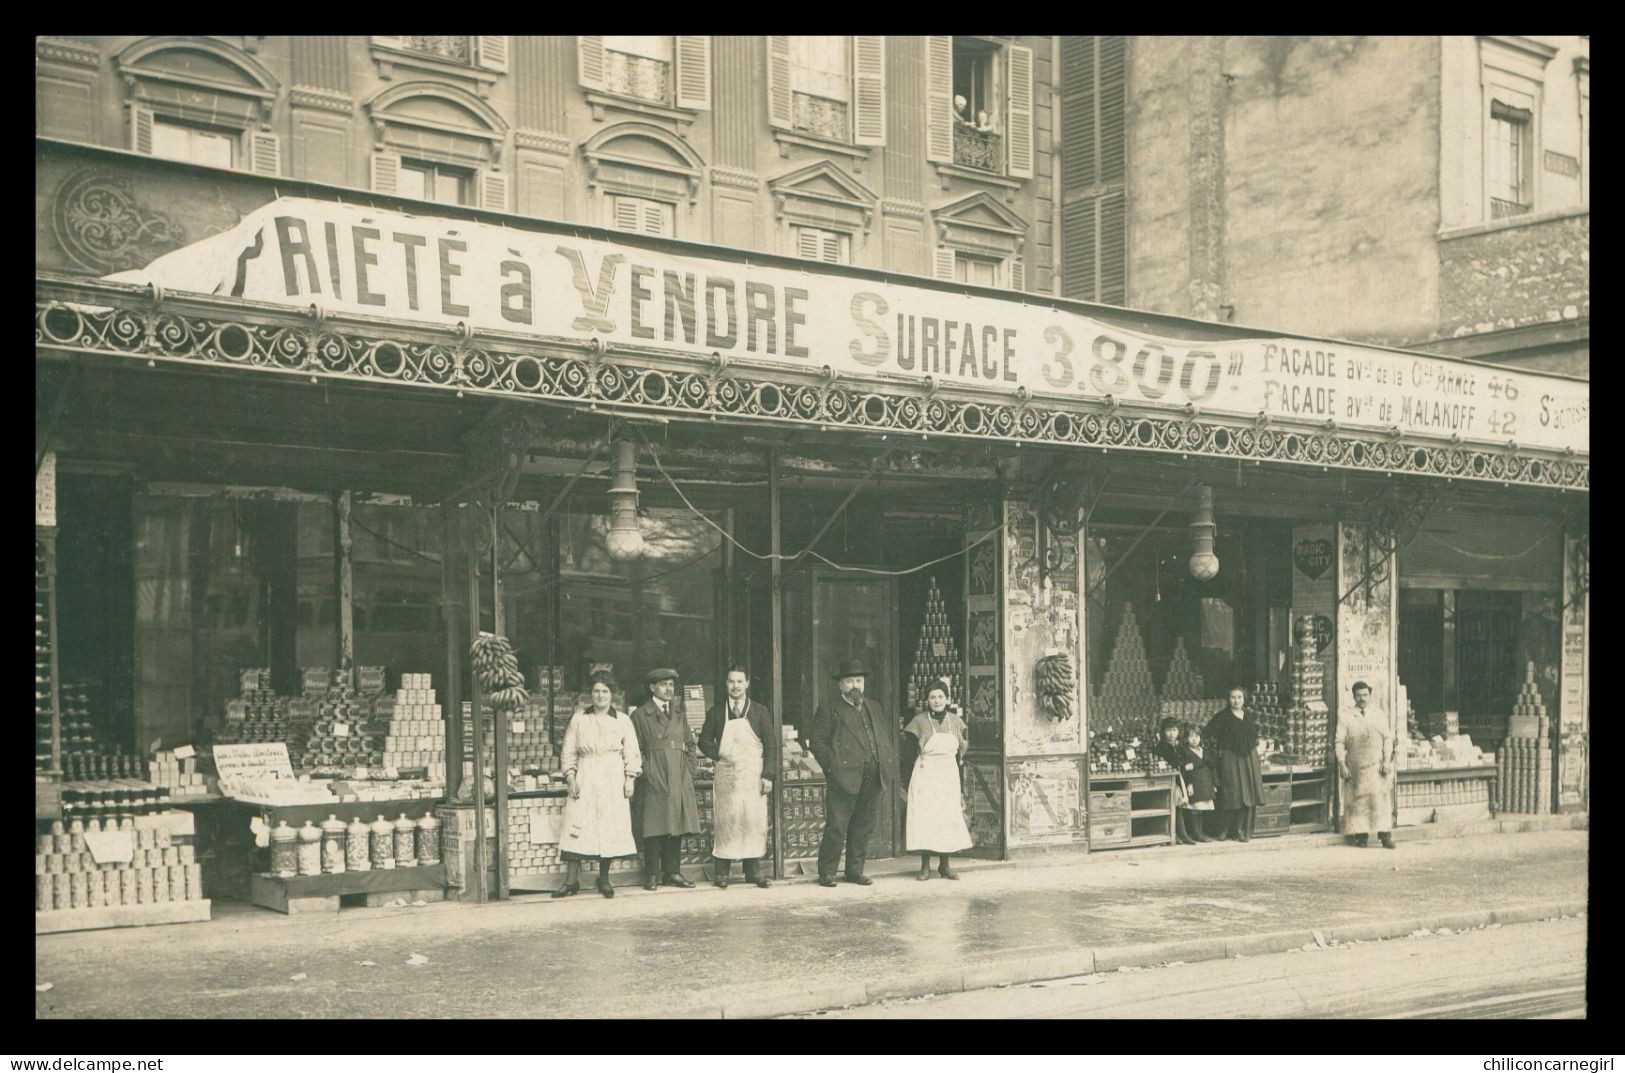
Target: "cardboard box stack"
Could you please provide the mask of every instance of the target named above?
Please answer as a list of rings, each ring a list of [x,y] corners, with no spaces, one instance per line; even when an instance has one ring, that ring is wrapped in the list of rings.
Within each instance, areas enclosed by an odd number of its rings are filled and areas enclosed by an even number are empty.
[[[393,700],[380,699],[374,710],[383,735],[380,763],[386,768],[426,769],[431,780],[444,781],[446,772],[444,716],[432,683],[432,675],[427,673],[403,673]]]
[[[36,858],[36,911],[100,909],[115,906],[154,905],[171,902],[202,901],[201,872],[191,844],[178,844],[171,833],[168,815],[125,820],[122,831],[108,824],[105,835],[95,820],[85,827],[76,819],[65,833],[58,821],[50,834],[38,835]],[[86,836],[98,841],[98,853],[114,849],[110,843],[123,841],[122,850],[112,856],[129,856],[129,860],[97,862]]]
[[[1499,810],[1518,813],[1541,813],[1549,811],[1552,780],[1552,753],[1549,736],[1550,722],[1535,679],[1535,667],[1532,661],[1527,664],[1525,678],[1508,723],[1508,735],[1497,754]]]
[[[782,778],[787,781],[795,781],[824,778],[824,773],[814,756],[797,740],[798,730],[792,726],[782,726],[781,760]]]
[[[197,796],[216,791],[215,777],[203,773],[199,768],[196,755],[177,757],[175,749],[156,752],[149,763],[149,781],[155,786],[168,788],[172,796],[182,797]]]

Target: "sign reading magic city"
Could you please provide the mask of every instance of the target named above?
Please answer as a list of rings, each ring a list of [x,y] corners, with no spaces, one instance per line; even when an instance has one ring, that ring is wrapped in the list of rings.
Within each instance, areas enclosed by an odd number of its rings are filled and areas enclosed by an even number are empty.
[[[1254,417],[1262,412],[1281,422],[1341,426],[1561,450],[1589,451],[1589,389],[1585,383],[1385,350],[1286,338],[1186,341],[1130,331],[1044,304],[1039,296],[999,299],[919,286],[667,253],[555,232],[522,230],[286,197],[251,213],[236,227],[110,279],[327,310],[554,338],[721,355],[732,360],[864,376],[935,379],[940,385],[1010,395],[1022,387],[1035,394],[1092,399]]]

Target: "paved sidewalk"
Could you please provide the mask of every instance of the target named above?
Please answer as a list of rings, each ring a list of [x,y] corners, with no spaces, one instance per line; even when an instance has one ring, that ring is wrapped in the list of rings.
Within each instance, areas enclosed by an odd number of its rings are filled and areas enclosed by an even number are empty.
[[[648,893],[629,887],[609,902],[588,891],[562,902],[535,896],[481,906],[450,903],[415,909],[349,910],[331,917],[228,916],[206,924],[37,937],[35,981],[54,985],[35,999],[38,1017],[129,1017],[448,1016],[452,1017],[759,1016],[1110,969],[1120,965],[1196,960],[1286,949],[1315,941],[1402,935],[1419,927],[1466,927],[1579,912],[1587,900],[1587,832],[1566,830],[1407,842],[1394,852],[1341,846],[1200,852],[1201,846],[1130,855],[1103,854],[1041,867],[965,868],[960,882],[887,875],[868,888],[798,884]]]

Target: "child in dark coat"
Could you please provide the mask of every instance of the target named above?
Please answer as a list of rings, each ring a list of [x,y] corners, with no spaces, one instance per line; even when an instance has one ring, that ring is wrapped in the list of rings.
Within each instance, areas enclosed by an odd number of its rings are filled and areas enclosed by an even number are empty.
[[[1184,749],[1181,743],[1181,725],[1175,718],[1164,718],[1159,725],[1158,739],[1152,747],[1153,755],[1165,760],[1178,776],[1175,789],[1175,834],[1177,844],[1194,844],[1198,839],[1191,829],[1193,819],[1188,808],[1188,775],[1184,767]]]
[[[1213,840],[1204,832],[1204,819],[1215,810],[1214,800],[1216,789],[1215,777],[1204,754],[1200,726],[1191,723],[1185,727],[1183,744],[1179,751],[1179,768],[1185,780],[1188,793],[1187,818],[1187,828],[1196,842],[1208,842]]]

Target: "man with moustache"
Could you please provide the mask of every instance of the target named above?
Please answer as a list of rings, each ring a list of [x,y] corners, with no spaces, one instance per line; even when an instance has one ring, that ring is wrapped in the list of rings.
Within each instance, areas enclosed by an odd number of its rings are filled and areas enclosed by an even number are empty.
[[[643,774],[637,779],[632,809],[637,832],[643,839],[645,858],[645,890],[656,890],[660,884],[690,889],[695,885],[680,873],[681,837],[700,832],[699,810],[695,788],[695,741],[689,725],[673,704],[678,674],[672,668],[656,668],[645,676],[652,697],[630,716],[643,757]]]
[[[863,874],[867,844],[872,834],[883,794],[894,794],[898,770],[896,724],[877,703],[863,696],[867,672],[860,660],[841,661],[835,674],[839,695],[818,705],[809,726],[808,745],[827,776],[825,827],[818,858],[819,884],[826,887],[836,886],[835,873],[844,846],[846,856],[845,877],[848,882],[869,887],[874,881]]]
[[[773,787],[774,752],[767,746],[773,735],[772,711],[748,698],[749,674],[741,665],[729,668],[725,683],[727,699],[709,710],[699,740],[700,751],[717,762],[714,786],[713,856],[715,860],[715,886],[726,890],[733,860],[742,860],[746,882],[764,889],[772,885],[760,869],[766,849],[768,797]]]

